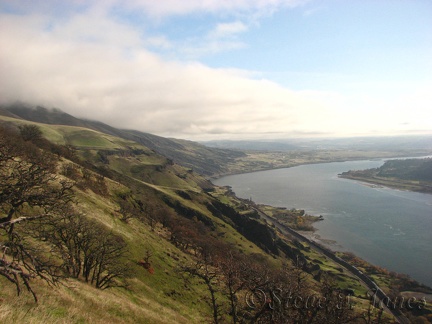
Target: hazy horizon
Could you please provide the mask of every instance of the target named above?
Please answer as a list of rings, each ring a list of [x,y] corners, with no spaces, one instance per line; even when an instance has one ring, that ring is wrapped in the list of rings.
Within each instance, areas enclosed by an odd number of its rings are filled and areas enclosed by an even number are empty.
[[[199,141],[232,139],[237,140],[272,140],[288,138],[334,138],[432,134],[432,3],[428,1],[401,1],[279,0],[183,1],[171,0],[159,1],[141,0],[127,1],[111,0],[71,1],[47,0],[41,3],[28,0],[11,1],[0,0],[0,37],[2,44],[0,51],[0,104],[20,101],[49,108],[56,107],[76,117],[97,120],[119,128],[134,129],[163,136]]]

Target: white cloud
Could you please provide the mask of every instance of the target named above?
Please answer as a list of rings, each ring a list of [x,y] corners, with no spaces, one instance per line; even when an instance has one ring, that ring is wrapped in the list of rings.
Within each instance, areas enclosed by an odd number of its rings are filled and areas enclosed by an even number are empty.
[[[146,46],[170,47],[174,44],[162,36],[146,38],[131,26],[109,17],[106,8],[98,7],[60,18],[50,17],[44,14],[22,15],[4,14],[0,15],[0,71],[0,100],[5,101],[19,100],[59,108],[77,116],[100,120],[117,127],[137,129],[162,135],[188,138],[249,137],[274,137],[292,134],[319,132],[330,134],[343,133],[366,132],[379,126],[374,111],[357,113],[354,117],[346,116],[348,99],[352,102],[359,98],[347,98],[337,93],[310,91],[296,92],[269,81],[256,79],[250,72],[231,69],[213,69],[198,63],[185,63],[165,60],[148,50]],[[239,19],[230,23],[216,25],[212,40],[202,46],[202,51],[217,51],[225,48],[245,45],[235,39],[236,34],[246,31],[247,27]],[[393,125],[411,121],[410,127],[420,123],[425,127],[428,120],[432,119],[426,107],[424,114],[416,119],[403,120],[409,115],[401,113],[404,108],[400,107],[391,119]],[[406,99],[392,102],[400,104],[412,102],[419,104],[427,102],[407,95]],[[252,1],[255,7],[264,5],[264,1]],[[416,94],[422,98],[432,91]],[[378,105],[364,100],[359,103]],[[273,5],[281,5],[281,1],[273,1]],[[249,3],[237,1],[237,5]],[[212,5],[216,6],[216,2],[208,1]]]
[[[83,117],[97,119],[119,127],[139,129],[164,135],[199,136],[203,132],[211,133],[256,134],[272,132],[288,132],[292,129],[301,127],[299,123],[315,119],[303,115],[319,116],[321,108],[305,96],[286,89],[266,80],[254,80],[237,71],[212,69],[197,63],[184,63],[164,61],[141,46],[140,38],[131,29],[102,17],[95,18],[92,14],[84,13],[67,21],[56,23],[48,29],[49,21],[40,16],[23,17],[1,16],[0,35],[3,44],[0,54],[0,61],[2,73],[0,77],[0,97],[4,100],[20,100],[62,108],[68,112]],[[84,33],[86,29],[91,29],[91,33]]]
[[[239,39],[239,34],[246,32],[249,27],[240,21],[234,21],[236,22],[224,23],[219,23],[204,37],[191,40],[178,46],[179,51],[185,56],[191,59],[196,59],[203,56],[217,54],[217,53],[241,49],[247,47],[247,44],[240,40]]]
[[[195,60],[201,57],[216,54],[223,52],[246,48],[247,44],[239,39],[239,34],[246,32],[249,27],[240,21],[235,21],[228,23],[218,23],[212,30],[202,37],[196,37],[183,42],[179,42],[175,48],[172,48],[185,57],[189,59]]]
[[[174,45],[173,42],[168,39],[164,36],[150,36],[152,37],[147,37],[145,40],[145,44],[146,46],[160,49],[164,50],[168,50],[173,49]]]
[[[177,50],[183,56],[190,60],[195,60],[201,57],[215,54],[223,52],[241,49],[248,46],[243,42],[235,40],[229,40],[207,39],[200,39],[198,40],[188,41],[177,46]]]
[[[209,37],[212,38],[220,38],[231,37],[235,36],[240,33],[242,33],[248,30],[248,28],[245,24],[240,21],[234,21],[236,22],[226,23],[218,23],[214,30],[209,33]]]

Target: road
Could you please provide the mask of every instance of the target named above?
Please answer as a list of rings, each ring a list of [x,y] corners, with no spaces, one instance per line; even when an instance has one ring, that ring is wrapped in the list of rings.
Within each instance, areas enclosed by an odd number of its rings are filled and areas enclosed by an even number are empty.
[[[331,251],[321,246],[317,243],[307,238],[285,225],[270,217],[255,206],[248,205],[256,211],[257,211],[261,218],[274,225],[283,234],[292,236],[300,241],[308,243],[314,250],[328,257],[343,267],[354,276],[366,287],[372,291],[375,291],[375,296],[378,300],[375,303],[384,307],[387,313],[392,314],[397,322],[403,324],[408,324],[411,322],[397,309],[389,308],[386,301],[390,300],[380,288],[367,276],[355,267],[338,257]]]

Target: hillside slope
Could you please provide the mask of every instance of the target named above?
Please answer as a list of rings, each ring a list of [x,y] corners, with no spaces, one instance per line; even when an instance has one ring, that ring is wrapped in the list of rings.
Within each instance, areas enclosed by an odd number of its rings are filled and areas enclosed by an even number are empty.
[[[60,287],[53,290],[45,285],[43,280],[36,280],[34,291],[39,297],[40,305],[36,310],[29,294],[24,294],[22,298],[14,296],[15,292],[1,276],[1,293],[0,318],[2,322],[31,321],[111,322],[176,323],[205,322],[210,310],[205,297],[206,289],[193,278],[187,280],[192,283],[185,287],[185,277],[178,271],[186,264],[193,264],[197,246],[190,250],[197,240],[210,245],[227,244],[235,246],[248,254],[266,255],[264,251],[243,237],[234,227],[215,217],[207,208],[214,204],[215,199],[205,193],[212,188],[211,184],[191,171],[174,164],[168,159],[139,144],[80,127],[38,124],[30,123],[41,128],[43,133],[61,143],[73,143],[76,151],[70,159],[62,156],[58,162],[58,178],[74,181],[75,212],[100,224],[125,240],[127,244],[127,260],[133,275],[121,280],[127,289],[118,288],[100,292],[93,287],[82,284],[80,278],[69,278],[65,287]],[[43,141],[37,144],[45,150],[59,152],[58,147]],[[2,143],[2,149],[12,142],[20,147],[21,139],[12,136]],[[3,117],[3,123],[24,126],[22,120]],[[147,269],[138,263],[144,258],[152,265]],[[92,304],[91,310],[85,302]],[[101,152],[107,154],[101,159]],[[74,285],[80,288],[70,290]],[[14,228],[24,231],[24,227]],[[86,157],[83,161],[79,156]],[[157,314],[162,311],[165,315]],[[82,312],[81,307],[87,311]]]
[[[247,142],[246,146],[242,145],[243,149],[250,148],[254,150],[234,150],[229,146],[224,148],[207,146],[191,141],[162,137],[138,131],[118,129],[97,121],[92,121],[80,119],[65,113],[57,109],[49,109],[17,103],[10,105],[4,105],[0,107],[0,115],[36,122],[58,125],[74,126],[96,131],[108,135],[142,144],[148,148],[195,172],[208,178],[230,174],[259,171],[280,168],[284,168],[311,163],[320,163],[404,156],[423,156],[431,153],[431,147],[427,138],[412,137],[394,138],[398,145],[392,144],[390,139],[375,138],[361,139],[318,139],[294,140],[295,146],[289,146],[290,140],[281,146],[271,142],[259,142],[255,141]],[[376,141],[380,145],[371,145]]]
[[[207,176],[226,172],[226,165],[231,162],[236,158],[245,156],[245,153],[237,150],[210,148],[195,142],[176,139],[170,139],[138,131],[118,129],[97,121],[83,120],[75,117],[57,109],[49,109],[39,106],[34,107],[26,104],[17,103],[10,105],[5,105],[0,107],[0,114],[7,116],[40,123],[57,125],[76,126],[91,129],[106,134],[137,142],[173,160],[177,163],[186,167],[194,169],[198,173]]]
[[[139,143],[84,127],[30,122],[10,115],[1,117],[2,126],[0,140],[1,209],[0,222],[0,247],[2,251],[0,262],[0,322],[129,323],[183,323],[273,321],[283,323],[287,316],[295,321],[326,323],[330,321],[363,322],[363,315],[369,304],[366,288],[351,274],[310,246],[282,233],[262,219],[256,211],[257,206],[236,197],[229,189],[216,187],[194,171],[179,165]],[[302,301],[311,295],[325,297],[326,308],[315,307],[313,312],[304,312],[304,307],[296,308],[289,302],[295,297]],[[22,193],[17,184],[28,176],[30,170],[40,170],[46,168],[47,172],[27,183]],[[62,192],[58,187],[70,185],[73,199],[59,203]],[[268,296],[280,306],[271,313],[262,310],[267,306],[264,296]],[[46,206],[33,198],[40,193],[47,194]],[[10,198],[17,195],[24,203],[18,208]],[[354,292],[355,297],[340,297],[344,290]],[[24,283],[9,276],[11,269]],[[266,206],[268,214],[276,213],[275,209]],[[38,296],[38,303],[33,302],[32,291]],[[29,254],[11,253],[14,248]],[[105,286],[101,278],[109,278],[109,285]],[[21,296],[16,296],[16,287],[21,287]],[[84,243],[75,239],[87,237]],[[351,303],[356,305],[355,310],[350,309]],[[283,218],[286,212],[277,211]],[[57,214],[54,207],[61,208]]]
[[[4,117],[2,122],[11,125],[27,125],[39,127],[44,134],[60,143],[74,143],[75,151],[68,151],[67,147],[55,145],[40,138],[34,139],[34,143],[24,142],[15,134],[2,133],[2,150],[10,147],[21,158],[1,165],[2,175],[17,162],[17,168],[28,158],[25,152],[36,145],[49,154],[42,160],[52,159],[57,165],[57,173],[48,178],[74,183],[73,191],[74,201],[72,205],[73,218],[65,219],[63,214],[56,217],[70,226],[80,219],[100,228],[100,240],[109,233],[126,245],[126,252],[118,264],[127,264],[128,273],[122,273],[114,282],[116,287],[100,291],[91,282],[85,283],[84,273],[74,276],[67,267],[62,270],[67,278],[66,285],[51,289],[43,279],[47,274],[39,274],[37,267],[33,269],[31,260],[16,258],[17,265],[29,263],[30,267],[16,268],[28,281],[32,291],[38,296],[39,303],[36,309],[31,295],[22,291],[22,296],[17,297],[13,288],[4,276],[0,276],[1,290],[0,318],[2,322],[100,322],[151,323],[203,323],[212,318],[212,307],[208,297],[208,290],[193,270],[202,262],[210,262],[206,265],[217,270],[217,264],[209,261],[206,256],[223,257],[220,262],[234,253],[256,260],[255,268],[262,263],[266,264],[265,269],[277,269],[288,255],[306,257],[299,248],[282,239],[255,216],[254,212],[232,195],[228,201],[223,189],[218,189],[193,172],[173,163],[168,159],[139,144],[80,127],[41,124],[37,123],[23,124],[22,120]],[[40,242],[32,224],[22,221],[14,225],[14,231],[23,241],[23,246],[48,248],[46,238]],[[224,285],[215,281],[211,283],[218,292],[215,297],[220,301],[219,312],[224,319],[229,319]],[[14,246],[3,230],[11,230],[5,217],[0,219],[1,247]],[[31,216],[40,209],[27,202],[22,211]],[[57,244],[50,248],[56,264],[62,263]],[[59,223],[43,237],[55,238],[54,233],[61,233]],[[6,262],[14,256],[7,253],[3,257]],[[2,211],[8,206],[7,199],[2,201]],[[50,226],[43,217],[41,225]],[[55,221],[54,215],[47,219]],[[235,210],[236,204],[242,213]],[[35,237],[28,241],[26,236]]]

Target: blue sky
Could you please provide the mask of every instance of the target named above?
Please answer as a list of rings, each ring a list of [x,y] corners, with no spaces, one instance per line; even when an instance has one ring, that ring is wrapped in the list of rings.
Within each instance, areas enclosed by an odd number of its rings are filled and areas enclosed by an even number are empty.
[[[140,0],[122,1],[118,0],[24,1],[0,0],[0,69],[0,101],[7,102],[17,100],[59,108],[80,117],[97,119],[118,127],[138,129],[165,136],[202,140],[209,139],[275,138],[313,136],[352,136],[432,133],[432,2],[427,0],[248,0],[187,0]]]

